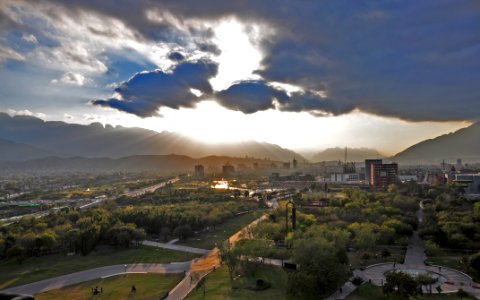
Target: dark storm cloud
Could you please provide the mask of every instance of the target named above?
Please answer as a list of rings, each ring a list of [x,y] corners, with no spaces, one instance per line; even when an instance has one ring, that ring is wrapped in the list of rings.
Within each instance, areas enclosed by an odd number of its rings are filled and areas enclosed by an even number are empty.
[[[288,98],[287,94],[283,91],[269,86],[263,81],[242,81],[244,82],[235,83],[227,89],[216,94],[216,97],[221,105],[230,109],[241,111],[245,113],[254,113],[258,111],[266,110],[274,107],[274,101],[283,102],[287,100]]]
[[[189,19],[216,21],[223,17],[235,17],[244,24],[261,23],[267,28],[274,30],[275,34],[263,38],[260,42],[263,54],[262,69],[256,72],[263,77],[263,83],[277,81],[302,86],[306,92],[300,95],[293,94],[279,106],[281,110],[321,112],[333,114],[347,113],[356,108],[380,115],[393,116],[408,120],[456,120],[477,119],[480,111],[480,22],[480,2],[476,0],[400,1],[300,1],[296,0],[234,1],[195,0],[175,1],[123,1],[121,6],[114,0],[96,1],[51,0],[35,2],[42,6],[45,2],[55,3],[56,8],[73,17],[80,11],[86,11],[120,19],[142,39],[165,41],[182,45],[187,43],[186,33],[166,18],[158,23],[146,18],[146,12],[152,10],[171,13],[180,23]],[[272,100],[279,91],[261,83],[249,82],[235,85],[218,93],[218,101],[228,107],[249,113],[273,107]],[[218,54],[218,49],[211,41],[212,29],[187,25],[189,33],[196,36],[193,43],[202,50]],[[193,103],[190,97],[173,99],[172,95],[183,96],[187,94],[169,92],[167,106],[176,107]],[[328,99],[321,98],[309,91],[327,91]]]
[[[186,62],[178,64],[170,74],[159,70],[139,73],[115,89],[115,92],[121,96],[119,100],[115,98],[94,100],[91,104],[110,107],[143,117],[147,117],[157,115],[157,109],[162,106],[165,106],[177,109],[181,107],[193,107],[199,98],[192,93],[189,89],[196,89],[207,95],[212,93],[212,89],[208,79],[214,77],[217,73],[217,65],[211,61],[205,60],[200,60],[196,62]]]
[[[284,106],[282,110],[323,110],[328,113],[336,114],[347,113],[355,108],[377,114],[417,121],[428,120],[455,120],[478,119],[480,110],[480,27],[480,2],[472,0],[452,1],[442,0],[438,1],[376,1],[257,1],[214,4],[210,2],[167,2],[163,7],[182,17],[200,17],[213,19],[231,14],[236,16],[245,23],[261,20],[277,31],[274,36],[261,42],[265,56],[262,62],[263,69],[257,72],[267,81],[277,81],[300,85],[308,90],[328,90],[329,99],[325,101],[310,97],[303,97]]]
[[[182,53],[175,51],[168,53],[168,58],[173,61],[180,61],[184,60],[185,56]]]

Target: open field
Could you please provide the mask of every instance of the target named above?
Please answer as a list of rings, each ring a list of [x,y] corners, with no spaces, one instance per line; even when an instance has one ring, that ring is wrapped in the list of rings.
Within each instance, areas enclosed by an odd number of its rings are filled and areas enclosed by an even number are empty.
[[[227,267],[222,267],[214,271],[207,276],[205,282],[205,299],[203,294],[204,290],[203,284],[195,290],[185,299],[192,300],[200,299],[219,300],[227,299],[250,300],[254,299],[271,300],[279,300],[286,299],[286,293],[287,273],[281,268],[266,265],[259,268],[255,277],[253,278],[244,278],[240,277],[234,280],[233,286],[236,287],[232,289],[232,284],[230,280]],[[255,279],[262,279],[273,284],[270,288],[263,291],[255,291],[247,289],[246,286],[255,284]]]
[[[88,269],[93,268],[110,265],[129,263],[166,263],[180,261],[187,261],[199,256],[195,254],[176,251],[145,246],[140,246],[139,248],[120,250],[106,251],[101,253],[93,252],[86,256],[77,255],[71,256],[66,256],[61,254],[29,258],[19,265],[15,260],[4,261],[0,262],[0,289],[37,281],[44,279]]]
[[[208,232],[203,232],[197,235],[192,237],[185,242],[179,242],[176,244],[206,249],[213,249],[216,245],[220,245],[224,241],[237,232],[245,226],[262,215],[264,213],[260,211],[255,211],[234,217],[224,222],[223,224],[219,225],[214,229],[212,229]]]
[[[385,296],[382,291],[381,287],[370,285],[372,284],[364,284],[346,298],[346,300],[402,300],[403,298],[396,296]],[[430,295],[425,295],[416,297],[415,299],[422,300],[456,300],[461,299],[454,294],[434,294]],[[473,300],[476,298],[470,297],[464,297],[463,300]]]
[[[120,299],[133,299],[137,300],[150,299],[158,299],[162,297],[176,285],[181,279],[183,275],[175,274],[129,274],[127,275],[121,275],[104,279],[100,279],[45,292],[40,294],[35,295],[35,299],[44,300],[60,300],[67,299],[71,300],[82,299],[109,299],[113,300]],[[94,287],[102,288],[103,292],[93,296],[92,289]],[[131,288],[134,284],[137,292],[132,292]]]
[[[387,246],[383,247],[377,247],[370,251],[355,251],[347,253],[349,261],[353,268],[357,268],[374,264],[386,262],[392,262],[394,261],[399,262],[403,262],[405,255],[406,250],[402,247],[394,247]],[[386,248],[391,252],[390,256],[385,258],[381,256],[381,251]],[[363,252],[367,252],[370,254],[370,258],[366,260],[362,258]]]
[[[478,282],[480,281],[480,276],[472,269],[467,266],[468,257],[472,254],[458,251],[444,249],[440,249],[434,256],[428,256],[427,261],[430,264],[439,265],[459,270],[466,273],[471,276]]]

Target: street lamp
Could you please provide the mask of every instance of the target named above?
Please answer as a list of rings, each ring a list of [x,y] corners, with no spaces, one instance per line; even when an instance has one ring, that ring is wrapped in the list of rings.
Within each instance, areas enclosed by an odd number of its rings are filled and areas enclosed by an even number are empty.
[[[295,204],[291,199],[287,202],[285,210],[286,218],[286,232],[288,235],[288,208],[289,204],[292,204],[292,230],[295,230],[296,228],[296,209]]]
[[[124,265],[125,269],[125,273],[127,273],[127,264]]]

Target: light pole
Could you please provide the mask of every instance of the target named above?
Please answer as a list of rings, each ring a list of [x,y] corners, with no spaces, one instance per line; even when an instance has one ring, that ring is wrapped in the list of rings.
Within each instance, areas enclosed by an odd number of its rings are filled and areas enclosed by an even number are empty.
[[[127,272],[127,264],[124,265],[125,271],[126,274]]]

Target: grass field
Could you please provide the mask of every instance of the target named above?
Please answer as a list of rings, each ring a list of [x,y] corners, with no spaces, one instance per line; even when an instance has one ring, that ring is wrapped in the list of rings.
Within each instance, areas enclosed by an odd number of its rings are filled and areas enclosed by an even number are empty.
[[[193,237],[182,243],[178,242],[179,245],[184,245],[206,249],[213,249],[217,243],[219,246],[224,241],[257,218],[261,216],[264,212],[257,211],[234,217],[224,222],[223,224],[216,226],[215,230],[211,230],[208,232],[203,232]]]
[[[30,258],[19,265],[15,260],[3,261],[0,262],[0,290],[12,286],[20,285],[48,278],[79,271],[103,266],[128,263],[164,263],[180,261],[187,261],[199,256],[194,254],[145,246],[134,249],[118,250],[101,253],[92,253],[87,256],[75,255],[76,256],[54,255]]]
[[[367,260],[362,259],[362,254],[366,251],[361,251],[349,252],[347,253],[349,261],[353,268],[357,268],[383,262],[394,262],[392,261],[401,262],[404,260],[406,250],[400,247],[391,247],[385,246],[387,247],[379,247],[375,249],[367,252],[370,254],[370,258]],[[389,249],[391,253],[391,256],[385,258],[381,257],[381,251],[385,248]]]
[[[130,274],[126,275],[122,275],[105,279],[100,279],[70,286],[59,289],[49,291],[35,295],[35,299],[44,300],[60,300],[67,299],[71,300],[82,299],[106,299],[104,300],[131,299],[139,300],[148,299],[160,299],[178,283],[181,279],[183,275],[175,274]],[[92,288],[97,287],[102,287],[103,292],[93,296]],[[130,290],[135,284],[136,292]]]
[[[234,281],[234,286],[237,288],[232,289],[232,285],[229,276],[227,267],[222,267],[214,271],[207,276],[205,282],[205,298],[203,294],[204,288],[201,286],[192,292],[186,299],[191,300],[207,299],[212,300],[233,300],[231,299],[240,300],[246,299],[247,300],[259,299],[266,300],[279,300],[286,299],[286,292],[287,274],[282,268],[265,265],[260,268],[254,278],[239,278]],[[254,285],[256,279],[262,279],[269,282],[273,285],[268,289],[261,291],[254,291],[244,288],[250,284]]]
[[[400,300],[404,299],[397,296],[387,296],[382,293],[381,287],[374,286],[369,284],[364,284],[346,298],[346,300]],[[430,295],[419,296],[414,299],[421,300],[459,300],[461,299],[454,294],[434,294]],[[476,298],[470,297],[464,297],[463,300],[473,300]]]
[[[478,283],[480,280],[480,276],[462,262],[464,259],[471,255],[471,253],[466,253],[462,252],[443,249],[440,249],[435,256],[428,256],[427,261],[429,264],[439,265],[459,270],[468,274],[474,278]]]

